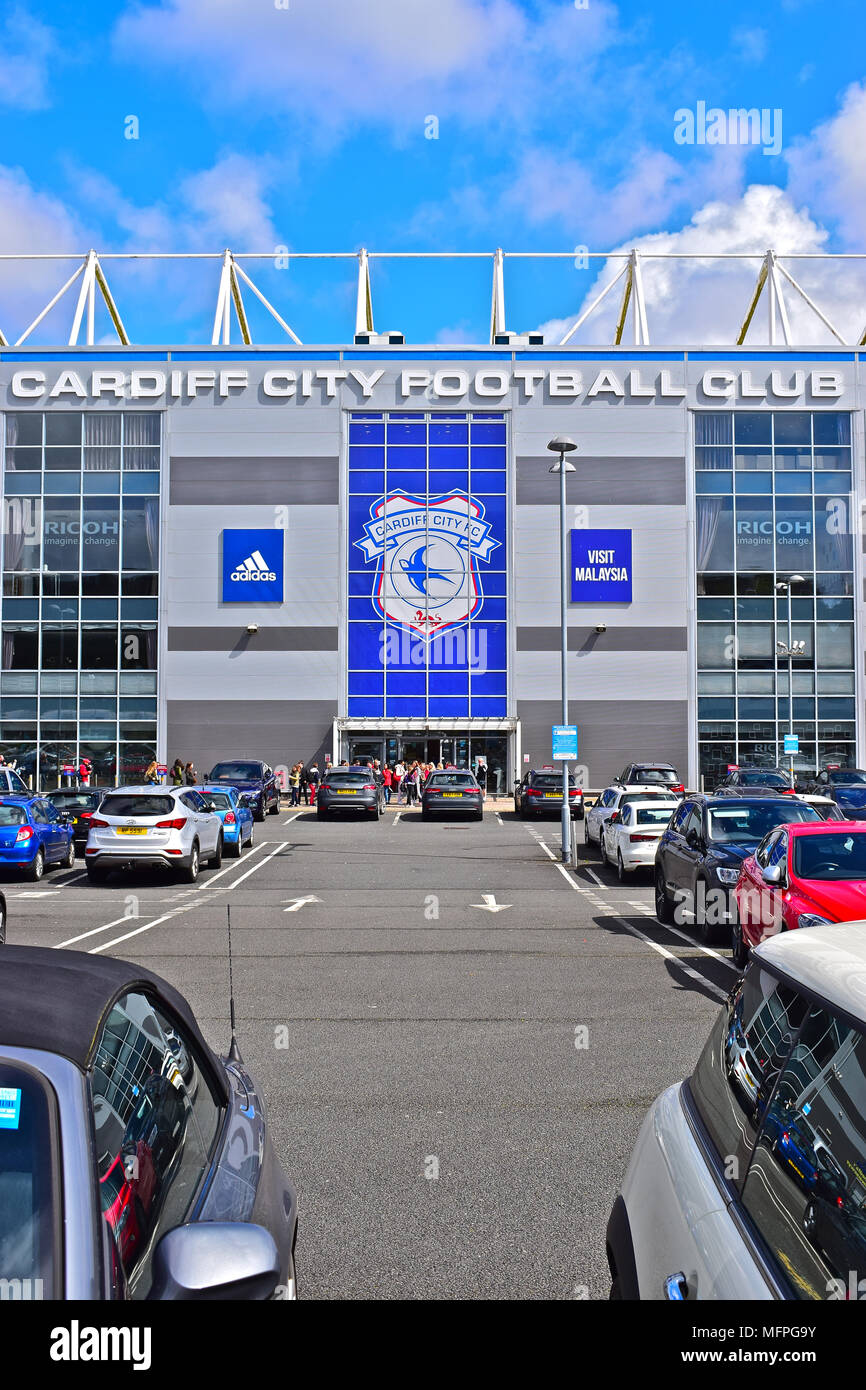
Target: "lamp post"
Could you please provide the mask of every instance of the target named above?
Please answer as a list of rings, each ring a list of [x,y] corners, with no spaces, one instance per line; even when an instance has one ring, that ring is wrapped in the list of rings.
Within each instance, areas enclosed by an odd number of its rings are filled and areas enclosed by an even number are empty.
[[[774,586],[778,593],[785,593],[787,600],[787,627],[788,637],[787,646],[777,640],[776,645],[777,656],[786,656],[788,660],[789,692],[789,734],[793,736],[793,658],[803,654],[805,650],[805,642],[799,640],[795,645],[792,641],[792,605],[791,588],[795,583],[804,583],[804,575],[792,574],[785,580],[778,580]],[[793,751],[790,755],[790,773],[792,788],[794,784],[794,756]]]
[[[566,488],[567,474],[577,470],[566,458],[566,454],[575,450],[577,446],[569,437],[557,436],[548,443],[548,450],[559,454],[558,462],[551,466],[549,472],[560,476],[560,548],[561,570],[561,679],[562,723],[568,726],[567,623],[569,563],[567,552],[566,507]],[[569,792],[569,776],[567,759],[563,759],[562,774],[561,858],[563,863],[569,863],[571,846],[571,822]]]

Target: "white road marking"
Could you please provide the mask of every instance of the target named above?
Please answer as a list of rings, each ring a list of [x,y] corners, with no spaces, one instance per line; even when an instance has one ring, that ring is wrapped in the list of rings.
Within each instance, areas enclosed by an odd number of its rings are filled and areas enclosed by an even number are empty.
[[[668,931],[679,937],[691,947],[698,950],[720,962],[736,973],[740,973],[731,961],[714,950],[701,944],[692,937],[688,936],[677,928],[669,924],[660,922],[658,918],[655,918],[662,930]]]
[[[80,941],[110,929],[126,921],[135,920],[127,914],[108,923],[56,944],[54,949],[59,949],[70,946]]]
[[[403,811],[398,811],[394,818],[393,824],[396,825],[399,821]]]
[[[283,911],[287,913],[291,912],[293,913],[299,911],[305,904],[321,903],[320,899],[312,894],[306,896],[291,900],[291,905],[284,908]]]
[[[253,846],[246,858],[246,861],[240,860],[230,864],[220,870],[214,874],[209,874],[207,883],[198,884],[196,889],[187,891],[198,891],[205,888],[209,888],[215,881],[238,866],[243,862],[247,862],[250,856],[266,845],[268,841],[261,841]]]
[[[494,814],[500,826],[504,826],[499,812],[497,810]]]
[[[483,902],[478,904],[471,904],[472,907],[491,912],[496,913],[509,909],[512,905],[508,904],[497,904],[494,895],[482,893]]]
[[[61,887],[65,887],[75,882],[88,877],[86,870],[60,881]]]
[[[302,812],[300,809],[296,813],[287,818],[287,820],[282,823],[284,827],[299,817]]]
[[[606,888],[610,885],[606,885],[590,867],[586,865],[582,865],[581,867],[586,874],[590,876],[597,885],[602,888]]]
[[[49,890],[37,890],[23,891],[13,895],[15,899],[24,898],[41,898],[60,894],[60,888]]]
[[[198,904],[190,903],[178,907],[129,933],[90,949],[89,953],[95,954],[119,944],[160,924],[180,914],[194,909]]]
[[[281,852],[282,849],[286,848],[289,842],[280,842],[272,852],[259,861],[238,878],[220,891],[232,891],[241,883],[252,874],[262,867],[271,859]],[[206,889],[212,885],[209,883],[201,886]]]
[[[634,927],[622,917],[614,917],[615,921],[663,957],[676,963],[679,968],[701,985],[715,994],[720,1001],[724,1001],[727,997],[725,993],[676,955]]]

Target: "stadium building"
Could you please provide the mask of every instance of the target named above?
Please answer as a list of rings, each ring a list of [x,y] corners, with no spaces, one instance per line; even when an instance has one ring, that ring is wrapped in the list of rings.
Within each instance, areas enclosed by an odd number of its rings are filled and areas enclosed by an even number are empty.
[[[802,347],[774,340],[782,286],[770,256],[766,294],[776,291],[767,346],[658,347],[648,343],[636,256],[623,263],[627,294],[613,346],[551,345],[505,332],[501,279],[495,282],[490,345],[418,347],[373,331],[366,254],[361,254],[357,332],[338,346],[231,344],[228,317],[234,307],[247,340],[240,288],[251,283],[233,257],[225,257],[213,342],[205,347],[130,345],[95,256],[86,258],[71,344],[0,346],[4,528],[0,745],[5,756],[52,783],[60,768],[89,757],[101,782],[137,776],[149,761],[193,760],[200,772],[225,755],[261,756],[274,765],[357,757],[487,760],[490,787],[506,791],[525,767],[551,761],[551,726],[560,720],[559,483],[548,441],[566,434],[578,445],[568,483],[570,720],[577,724],[586,785],[599,787],[633,757],[670,760],[692,787],[739,762],[781,763],[790,722],[799,740],[798,766],[864,762],[861,502],[864,486],[863,353],[855,346]],[[121,339],[115,347],[93,342],[94,296],[103,294]],[[630,295],[634,342],[621,341]]]

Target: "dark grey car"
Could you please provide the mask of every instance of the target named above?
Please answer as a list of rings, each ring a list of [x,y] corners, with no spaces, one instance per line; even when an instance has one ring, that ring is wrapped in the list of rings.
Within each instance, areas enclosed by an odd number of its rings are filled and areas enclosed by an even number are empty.
[[[235,1047],[222,1059],[208,1047],[185,1000],[164,981],[139,965],[77,952],[5,945],[0,952],[0,1278],[32,1299],[114,1299],[203,1300],[295,1298],[296,1195],[273,1150],[258,1089]]]
[[[384,808],[384,792],[382,782],[369,767],[349,765],[329,768],[320,784],[316,796],[317,818],[326,819],[334,815],[349,812],[378,819]]]
[[[428,820],[439,814],[461,815],[483,821],[483,796],[480,785],[472,772],[456,770],[433,771],[424,783],[421,796],[422,818]]]

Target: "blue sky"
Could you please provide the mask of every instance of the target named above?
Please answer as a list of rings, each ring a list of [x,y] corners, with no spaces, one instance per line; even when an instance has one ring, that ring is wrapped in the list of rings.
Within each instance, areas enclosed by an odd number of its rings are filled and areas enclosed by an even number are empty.
[[[763,5],[644,4],[529,0],[83,0],[7,2],[0,13],[0,251],[249,250],[493,250],[607,250],[635,244],[666,250],[866,250],[866,178],[861,157],[866,139],[866,9],[856,0],[769,0]],[[376,327],[402,329],[410,341],[484,341],[489,326],[490,274],[487,263],[374,263],[373,286]],[[140,341],[206,341],[210,336],[218,271],[210,262],[158,271],[137,263],[107,267],[131,336]],[[354,265],[297,263],[278,271],[270,261],[249,270],[305,342],[345,342],[354,326]],[[713,339],[716,321],[747,295],[752,269],[733,264],[709,278],[694,268],[673,285],[658,268],[646,277],[655,337]],[[550,336],[576,316],[604,265],[578,270],[570,260],[508,268],[508,326],[522,331],[546,323]],[[781,150],[775,155],[741,144],[683,145],[674,141],[675,111],[708,106],[781,110]],[[802,278],[847,338],[866,323],[866,271],[847,264],[843,273],[806,265]],[[65,277],[61,265],[0,272],[0,329],[15,338]],[[72,304],[53,313],[42,339],[66,337]],[[604,341],[611,328],[603,314],[584,340]],[[256,337],[280,339],[255,313]],[[129,116],[138,118],[138,139],[125,139]]]

